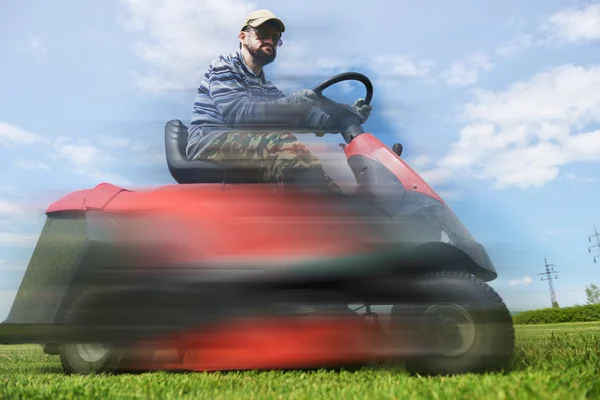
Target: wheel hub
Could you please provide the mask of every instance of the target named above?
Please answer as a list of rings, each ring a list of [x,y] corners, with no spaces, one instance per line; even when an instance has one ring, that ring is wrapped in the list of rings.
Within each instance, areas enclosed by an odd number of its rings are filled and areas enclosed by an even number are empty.
[[[93,363],[98,361],[102,359],[106,355],[110,348],[110,346],[99,343],[87,343],[85,344],[76,344],[76,348],[77,352],[81,358],[87,362]]]
[[[447,357],[457,357],[462,355],[469,351],[476,342],[477,330],[474,320],[468,311],[459,305],[454,303],[438,303],[428,308],[425,312],[423,318],[423,322],[429,338],[433,341],[434,348],[438,354]]]

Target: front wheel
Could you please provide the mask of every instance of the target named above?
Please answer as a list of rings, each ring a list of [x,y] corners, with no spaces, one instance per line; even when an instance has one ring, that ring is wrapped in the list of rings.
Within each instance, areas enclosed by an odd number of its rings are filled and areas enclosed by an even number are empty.
[[[404,338],[410,337],[411,346],[416,352],[406,358],[405,366],[408,372],[422,374],[444,374],[479,373],[508,370],[513,356],[515,335],[511,316],[503,301],[495,291],[483,281],[469,273],[456,271],[439,271],[414,281],[415,301],[410,304],[393,305],[391,319],[393,329],[400,329],[396,333]]]

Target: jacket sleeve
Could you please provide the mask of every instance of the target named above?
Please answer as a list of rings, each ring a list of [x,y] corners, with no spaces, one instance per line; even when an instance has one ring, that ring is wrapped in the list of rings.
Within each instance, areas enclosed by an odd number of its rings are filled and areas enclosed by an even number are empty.
[[[288,104],[282,92],[280,97],[269,101],[256,101],[251,98],[244,84],[243,77],[229,64],[223,61],[218,61],[213,67],[207,78],[209,91],[211,97],[218,110],[227,124],[233,127],[259,125],[279,125],[297,127],[307,127],[307,118],[312,111],[312,106],[304,104]]]
[[[306,117],[306,122],[307,128],[312,128],[318,130],[325,130],[331,128],[331,119],[328,113],[317,107],[312,107],[308,113]],[[278,89],[279,91],[278,98],[285,98],[286,96],[282,91]]]

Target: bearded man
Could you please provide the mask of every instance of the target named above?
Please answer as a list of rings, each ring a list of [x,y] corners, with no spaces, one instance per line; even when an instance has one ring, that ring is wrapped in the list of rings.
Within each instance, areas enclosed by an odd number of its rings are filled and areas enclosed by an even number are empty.
[[[186,152],[188,159],[208,161],[233,163],[259,171],[259,179],[267,183],[275,183],[282,187],[287,182],[295,182],[299,180],[310,180],[317,185],[324,183],[332,188],[336,187],[324,171],[321,163],[291,131],[323,132],[331,128],[330,116],[320,109],[317,95],[312,90],[304,89],[287,96],[266,78],[263,67],[273,62],[282,43],[282,35],[285,31],[285,24],[269,10],[259,10],[251,13],[245,18],[238,35],[240,43],[239,50],[234,53],[220,55],[209,65],[198,88],[192,115]],[[363,99],[358,99],[350,108],[358,117],[361,124],[369,117],[372,107],[365,104]],[[277,127],[285,127],[283,131]]]

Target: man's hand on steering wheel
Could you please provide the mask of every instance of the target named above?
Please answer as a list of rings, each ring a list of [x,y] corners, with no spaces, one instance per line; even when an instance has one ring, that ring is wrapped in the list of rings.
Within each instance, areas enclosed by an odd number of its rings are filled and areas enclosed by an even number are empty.
[[[372,105],[366,104],[364,99],[360,98],[351,105],[343,104],[339,105],[343,106],[355,115],[356,115],[358,119],[360,124],[364,124],[368,119],[371,113],[372,109]],[[315,132],[316,136],[320,137],[324,136],[326,132],[317,131],[319,132]]]
[[[364,99],[360,98],[354,103],[350,106],[346,105],[351,112],[352,112],[358,117],[361,124],[364,124],[368,119],[372,110],[372,105],[366,103]]]
[[[371,101],[373,94],[373,87],[371,82],[365,75],[354,72],[347,72],[332,77],[320,83],[312,90],[317,96],[320,102],[319,108],[329,115],[329,120],[325,123],[326,127],[324,127],[327,132],[332,132],[329,128],[337,130],[341,129],[341,133],[347,141],[352,140],[352,135],[347,138],[346,135],[352,129],[357,130],[356,123],[362,125],[369,117],[372,110]],[[351,105],[337,103],[323,95],[323,91],[327,88],[337,83],[349,80],[355,80],[361,83],[365,86],[367,92],[365,98],[360,98]],[[319,132],[323,129],[318,129],[317,136],[323,136],[324,132]],[[353,118],[348,118],[348,113],[356,118],[353,123]],[[341,124],[340,128],[335,126]],[[361,130],[359,126],[358,130]]]

